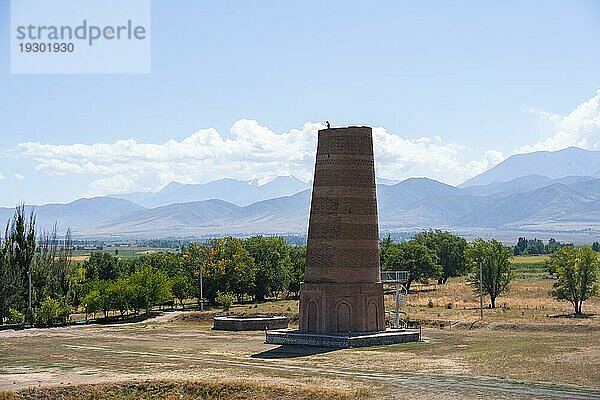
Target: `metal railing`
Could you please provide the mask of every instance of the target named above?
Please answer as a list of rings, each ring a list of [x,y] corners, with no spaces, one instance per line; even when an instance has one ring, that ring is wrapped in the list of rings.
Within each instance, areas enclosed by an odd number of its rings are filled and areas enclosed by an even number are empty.
[[[406,328],[406,325],[404,321],[400,319],[400,307],[407,302],[408,293],[404,284],[408,282],[409,275],[409,271],[385,271],[381,273],[381,281],[386,284],[395,284],[395,311],[393,312],[394,316],[394,327],[397,329]]]
[[[384,283],[404,283],[408,282],[409,275],[409,271],[385,271],[381,273],[381,281]]]

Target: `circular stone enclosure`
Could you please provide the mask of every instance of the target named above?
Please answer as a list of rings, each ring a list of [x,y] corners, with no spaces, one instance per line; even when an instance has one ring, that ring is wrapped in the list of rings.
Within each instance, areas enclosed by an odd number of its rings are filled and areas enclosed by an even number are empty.
[[[253,316],[215,316],[213,319],[214,324],[213,329],[218,330],[238,331],[261,330],[285,329],[288,328],[289,318],[284,316],[267,316],[255,315]]]

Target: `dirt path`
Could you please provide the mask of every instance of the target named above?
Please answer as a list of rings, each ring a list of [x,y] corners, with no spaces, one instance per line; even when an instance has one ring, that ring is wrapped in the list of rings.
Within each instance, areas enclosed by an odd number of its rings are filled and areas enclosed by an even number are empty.
[[[446,393],[458,392],[463,395],[483,396],[495,398],[499,396],[509,399],[560,399],[579,400],[600,399],[600,390],[596,390],[539,383],[528,383],[485,377],[474,378],[463,376],[431,376],[414,373],[384,373],[376,371],[313,367],[286,365],[275,365],[263,360],[250,360],[246,361],[232,360],[217,356],[207,355],[200,357],[195,357],[184,355],[166,354],[113,349],[101,346],[66,346],[72,349],[116,354],[148,357],[162,359],[192,361],[217,367],[230,366],[269,371],[273,370],[280,371],[308,373],[325,376],[338,376],[377,381],[385,386],[389,386],[401,391],[414,390],[421,391],[425,390]]]

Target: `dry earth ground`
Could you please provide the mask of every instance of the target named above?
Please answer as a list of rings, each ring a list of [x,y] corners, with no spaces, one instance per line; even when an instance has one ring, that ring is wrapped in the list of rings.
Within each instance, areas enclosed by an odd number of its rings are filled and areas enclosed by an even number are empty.
[[[429,328],[424,330],[426,342],[388,346],[330,351],[312,348],[285,348],[263,344],[263,332],[220,332],[211,330],[204,315],[193,313],[171,313],[166,317],[141,323],[112,326],[87,326],[0,332],[0,390],[12,390],[29,387],[153,379],[172,380],[242,381],[246,385],[268,383],[285,388],[324,388],[351,392],[358,390],[366,397],[382,398],[393,395],[397,398],[470,398],[482,396],[489,398],[553,398],[576,399],[600,397],[600,331],[574,332],[495,330],[489,328],[444,330]]]
[[[585,303],[584,310],[591,316],[579,319],[569,318],[570,304],[553,300],[549,295],[553,281],[540,268],[540,258],[531,258],[519,268],[510,292],[498,299],[499,309],[486,311],[483,321],[478,321],[478,299],[463,278],[451,279],[446,285],[424,286],[409,296],[409,305],[405,309],[410,318],[431,321],[423,330],[424,342],[388,346],[330,351],[322,349],[295,347],[283,348],[263,343],[264,332],[218,332],[210,329],[213,312],[177,312],[140,323],[107,326],[91,325],[85,326],[0,332],[0,390],[39,388],[31,392],[21,392],[21,398],[70,398],[65,393],[83,394],[81,398],[148,398],[138,388],[146,388],[160,397],[169,398],[167,388],[179,387],[184,400],[190,393],[186,385],[196,387],[224,382],[224,393],[233,385],[249,385],[238,397],[227,395],[198,398],[247,399],[277,398],[275,394],[292,390],[295,398],[333,398],[353,398],[468,399],[472,398],[505,399],[537,398],[580,399],[600,398],[600,299],[595,298]],[[232,311],[237,314],[275,313],[297,318],[297,301],[277,301],[254,305],[235,306]],[[63,387],[102,382],[142,382],[148,379],[154,380],[140,385],[128,384],[128,397],[122,391],[122,385],[102,386],[107,396],[84,397],[92,388],[85,386],[66,392]],[[387,295],[386,302],[390,308],[393,304],[393,295]],[[317,390],[308,396],[305,389]]]

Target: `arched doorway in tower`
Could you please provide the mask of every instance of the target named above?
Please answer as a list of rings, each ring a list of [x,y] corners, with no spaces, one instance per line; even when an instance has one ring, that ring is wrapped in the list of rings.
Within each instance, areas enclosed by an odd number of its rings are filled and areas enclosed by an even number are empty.
[[[320,319],[319,304],[315,299],[311,299],[307,304],[306,319],[307,325],[306,330],[307,332],[316,333],[320,332]]]
[[[346,333],[350,330],[351,310],[350,306],[345,302],[339,302],[336,308],[336,332],[342,332]]]
[[[379,331],[383,329],[380,325],[380,321],[378,317],[378,307],[375,301],[370,301],[367,310],[367,325],[366,329],[369,331]]]

